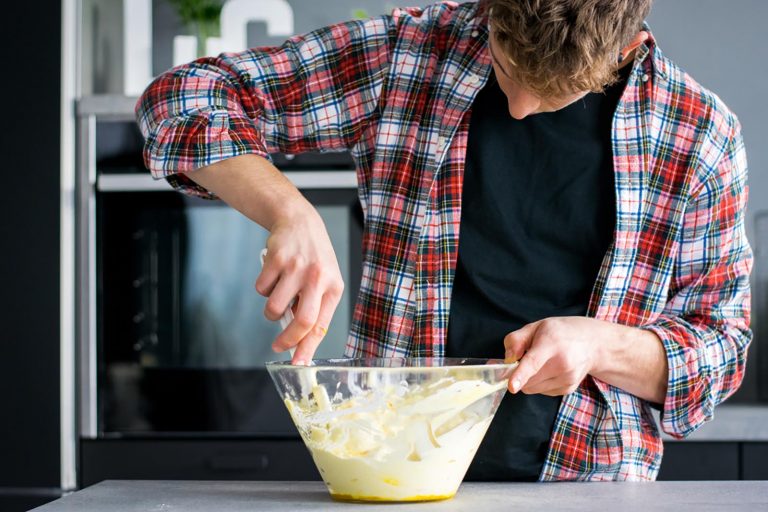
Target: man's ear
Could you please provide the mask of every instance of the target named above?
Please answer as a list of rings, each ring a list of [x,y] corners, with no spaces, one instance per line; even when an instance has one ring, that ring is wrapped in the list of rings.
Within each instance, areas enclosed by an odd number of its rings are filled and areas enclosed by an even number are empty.
[[[650,34],[646,31],[639,31],[633,38],[631,42],[620,51],[621,61],[624,61],[635,49],[641,45],[650,38]]]

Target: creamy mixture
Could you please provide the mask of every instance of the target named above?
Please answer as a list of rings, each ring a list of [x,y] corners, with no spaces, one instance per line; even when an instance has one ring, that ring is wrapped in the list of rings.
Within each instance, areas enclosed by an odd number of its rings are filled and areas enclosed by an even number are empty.
[[[286,405],[332,495],[342,499],[375,500],[419,500],[449,498],[454,495],[492,419],[493,400],[483,398],[506,388],[506,379],[494,385],[478,380],[458,380],[454,378],[444,378],[421,386],[404,382],[378,390],[369,390],[343,400],[339,393],[331,399],[324,387],[310,377],[305,387],[312,389],[300,401],[285,400]]]

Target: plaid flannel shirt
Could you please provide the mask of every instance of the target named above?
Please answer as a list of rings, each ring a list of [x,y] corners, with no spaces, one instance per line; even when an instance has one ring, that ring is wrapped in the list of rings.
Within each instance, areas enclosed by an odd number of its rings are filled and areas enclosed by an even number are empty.
[[[183,173],[236,155],[348,150],[355,156],[360,198],[365,216],[362,281],[348,343],[348,356],[441,356],[444,351],[460,225],[462,182],[471,104],[491,72],[486,19],[474,3],[442,3],[423,9],[396,9],[391,15],[339,24],[289,39],[283,46],[221,55],[174,68],[155,80],[137,103],[137,117],[146,141],[145,162],[156,178],[166,178],[183,192],[213,198]],[[713,407],[734,392],[741,383],[749,340],[749,276],[752,260],[744,229],[747,165],[738,121],[721,101],[666,59],[652,40],[638,49],[628,83],[614,116],[612,136],[617,213],[614,239],[600,267],[587,315],[653,331],[663,342],[669,365],[668,391],[661,412],[661,428],[675,437],[684,437],[713,416]],[[589,376],[576,391],[562,398],[541,480],[652,480],[657,474],[663,446],[649,403]]]

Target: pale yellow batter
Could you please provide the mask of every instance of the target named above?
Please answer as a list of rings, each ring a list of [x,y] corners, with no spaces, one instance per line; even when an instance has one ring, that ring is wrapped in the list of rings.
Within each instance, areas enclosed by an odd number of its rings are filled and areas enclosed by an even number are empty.
[[[454,495],[491,421],[493,412],[507,385],[506,380],[493,384],[475,379],[459,380],[461,376],[441,379],[425,385],[408,385],[404,381],[399,385],[368,391],[344,400],[339,395],[332,399],[324,388],[311,379],[312,390],[299,401],[285,400],[286,405],[332,495],[339,499],[390,501],[405,501],[449,498]]]

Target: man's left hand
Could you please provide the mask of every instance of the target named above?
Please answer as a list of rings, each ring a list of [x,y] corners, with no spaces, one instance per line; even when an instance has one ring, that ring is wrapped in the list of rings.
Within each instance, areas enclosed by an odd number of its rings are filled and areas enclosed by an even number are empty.
[[[650,331],[586,317],[552,317],[528,324],[504,337],[505,358],[520,361],[519,365],[510,377],[508,388],[511,393],[541,394],[553,396],[565,395],[574,392],[587,375],[591,375],[640,397],[655,402],[663,401],[666,392],[667,366],[665,352],[659,339]]]
[[[583,317],[552,317],[528,324],[521,328],[508,334],[504,340],[506,359],[520,360],[520,364],[511,377],[509,384],[510,392],[515,393],[521,390],[527,394],[541,394],[555,396],[572,393],[595,365],[597,340],[614,324]]]

